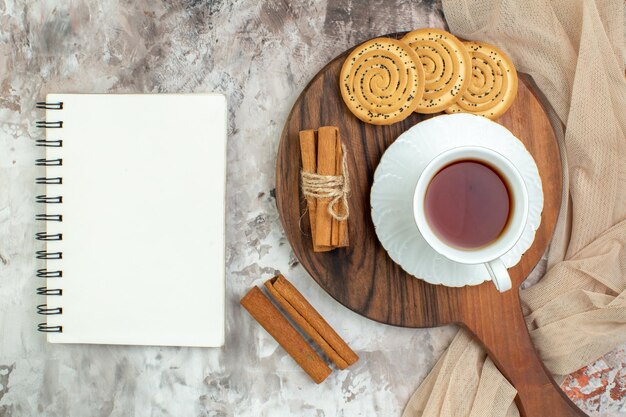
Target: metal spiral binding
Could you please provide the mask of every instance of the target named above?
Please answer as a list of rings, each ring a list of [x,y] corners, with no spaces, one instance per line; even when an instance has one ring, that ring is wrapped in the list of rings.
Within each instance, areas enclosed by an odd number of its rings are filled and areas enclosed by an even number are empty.
[[[38,331],[42,332],[55,333],[62,333],[63,330],[63,326],[49,326],[45,323],[39,323],[38,326]]]
[[[57,204],[62,203],[62,196],[56,196],[39,195],[35,198],[37,203],[52,204]]]
[[[58,241],[62,240],[62,234],[60,233],[53,234],[49,234],[45,232],[37,232],[36,235],[36,240],[45,241]]]
[[[36,141],[36,146],[43,147],[62,147],[63,145],[63,141],[61,140],[49,140],[39,139],[37,140]]]
[[[39,259],[49,260],[62,259],[62,252],[49,252],[45,250],[38,250],[37,253],[36,258]]]
[[[63,109],[63,102],[48,103],[46,102],[37,102],[36,104],[36,108],[39,109],[44,109],[59,110]]]
[[[46,250],[37,250],[35,258],[45,260],[49,267],[50,261],[63,259],[63,253],[59,251],[50,251]],[[46,231],[36,232],[35,240],[47,242],[62,241],[63,237],[62,233],[50,233]],[[37,269],[36,277],[46,279],[63,277],[63,271],[59,269],[50,269],[46,268]],[[63,148],[63,139],[37,139],[34,146],[50,148]],[[41,204],[63,204],[63,197],[59,195],[50,196],[45,194],[36,196],[36,203]],[[40,158],[35,161],[36,166],[54,167],[63,166],[62,158]],[[37,313],[44,316],[53,315],[61,315],[63,311],[62,307],[48,308],[47,304],[39,304],[37,308]],[[62,296],[64,291],[60,288],[49,288],[45,286],[37,288],[37,295],[50,296]],[[63,121],[44,121],[36,121],[36,127],[44,129],[63,129]],[[36,215],[36,220],[48,222],[63,222],[62,214],[53,214],[43,213]],[[49,110],[63,110],[63,102],[37,102],[35,108]],[[36,184],[49,185],[61,185],[63,181],[62,177],[46,177],[36,177]],[[63,333],[63,326],[57,325],[52,326],[45,323],[38,323],[38,331],[49,333]]]
[[[45,315],[58,315],[62,314],[62,307],[57,307],[49,308],[48,309],[47,304],[41,304],[37,306],[38,314]]]
[[[41,128],[47,129],[56,128],[62,128],[63,126],[63,122],[61,121],[56,121],[52,122],[46,121],[37,121],[36,123],[36,127]]]
[[[41,287],[37,288],[37,295],[46,295],[46,296],[50,295],[54,295],[61,296],[63,292],[62,289],[49,289],[46,287]]]
[[[49,271],[48,269],[44,268],[42,269],[38,269],[37,272],[37,277],[42,278],[60,278],[64,275],[63,274],[61,270],[53,271]]]
[[[35,165],[38,166],[62,166],[63,160],[60,158],[52,159],[38,158],[40,159],[36,159],[36,161]]]
[[[62,183],[62,177],[50,177],[52,178],[44,177],[39,177],[37,178],[36,179],[36,184],[44,184],[57,185],[61,185]]]
[[[57,215],[59,214],[54,215],[42,214],[37,214],[36,216],[36,220],[41,221],[53,221],[62,222],[62,215]]]

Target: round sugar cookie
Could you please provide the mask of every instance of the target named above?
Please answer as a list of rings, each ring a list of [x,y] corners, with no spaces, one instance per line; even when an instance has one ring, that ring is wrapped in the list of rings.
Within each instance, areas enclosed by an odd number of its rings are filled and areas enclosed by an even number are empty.
[[[442,111],[456,102],[457,98],[465,92],[469,85],[471,69],[470,55],[462,42],[453,35],[443,30],[431,28],[414,30],[403,37],[402,41],[408,44],[418,55],[425,72],[425,89],[424,94],[415,111],[419,113],[434,113]]]
[[[513,64],[505,53],[496,47],[487,43],[471,41],[464,43],[470,54],[472,65],[472,74],[469,86],[465,93],[459,96],[455,104],[446,109],[446,113],[467,112],[484,116],[490,119],[496,119],[506,112],[516,97],[518,84],[518,76]]]
[[[413,112],[421,99],[424,91],[424,71],[415,52],[406,44],[397,40],[389,38],[378,38],[366,42],[356,47],[345,60],[340,73],[339,86],[344,101],[351,112],[362,121],[378,125],[388,125],[403,120]]]

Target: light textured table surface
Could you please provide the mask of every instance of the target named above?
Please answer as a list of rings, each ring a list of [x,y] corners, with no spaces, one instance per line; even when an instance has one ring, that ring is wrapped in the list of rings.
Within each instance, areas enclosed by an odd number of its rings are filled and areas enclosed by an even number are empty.
[[[351,46],[370,37],[425,26],[444,26],[440,3],[425,1],[324,1],[302,0],[290,2],[241,0],[224,2],[196,1],[48,0],[0,1],[0,417],[19,416],[399,416],[410,395],[427,374],[456,331],[453,327],[419,330],[390,327],[364,319],[336,303],[309,278],[293,257],[279,221],[273,195],[276,151],[282,124],[301,89],[326,62]],[[229,101],[227,228],[227,341],[223,349],[49,345],[35,329],[40,318],[35,314],[37,280],[34,276],[35,229],[34,178],[41,173],[32,163],[42,150],[32,143],[39,133],[33,124],[41,115],[33,106],[49,92],[145,92],[224,92]],[[287,275],[360,355],[362,359],[348,371],[334,372],[322,385],[315,385],[237,303],[247,289],[274,275],[277,270]],[[623,348],[566,381],[567,388],[593,415],[616,416],[626,414],[626,355]]]

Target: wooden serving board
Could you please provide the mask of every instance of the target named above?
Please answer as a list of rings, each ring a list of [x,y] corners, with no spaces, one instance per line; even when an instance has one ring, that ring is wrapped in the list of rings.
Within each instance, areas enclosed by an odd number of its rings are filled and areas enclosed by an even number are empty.
[[[359,314],[382,323],[405,327],[432,327],[455,323],[464,326],[482,342],[493,361],[518,391],[518,404],[522,415],[529,417],[556,417],[584,415],[563,393],[548,374],[538,357],[531,342],[521,309],[518,288],[540,259],[551,239],[561,202],[562,183],[560,153],[549,121],[526,76],[520,76],[518,96],[510,109],[498,120],[525,144],[537,163],[542,180],[545,200],[542,221],[533,245],[510,272],[514,290],[500,294],[490,282],[474,287],[452,288],[428,284],[407,274],[391,260],[377,239],[371,217],[369,198],[374,172],[384,151],[402,132],[430,116],[415,114],[401,122],[388,126],[377,126],[364,123],[353,116],[343,103],[338,85],[339,72],[348,51],[333,60],[316,75],[297,100],[284,127],[277,158],[277,206],[288,239],[296,256],[317,283],[340,303]],[[317,128],[326,125],[338,126],[347,151],[351,183],[349,231],[350,247],[325,253],[313,253],[308,216],[302,216],[306,205],[299,188],[299,175],[301,167],[298,134],[300,130]]]

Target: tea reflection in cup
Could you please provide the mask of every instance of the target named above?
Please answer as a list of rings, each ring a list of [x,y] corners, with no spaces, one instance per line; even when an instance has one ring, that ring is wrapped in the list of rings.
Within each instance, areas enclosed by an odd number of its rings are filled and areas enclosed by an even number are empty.
[[[448,150],[434,158],[422,172],[416,185],[413,202],[414,217],[419,230],[426,241],[436,252],[453,261],[465,264],[484,264],[496,288],[501,292],[509,290],[512,285],[507,269],[501,258],[506,253],[517,243],[526,225],[529,207],[528,193],[522,176],[512,163],[502,155],[488,148],[476,146],[463,146]]]

